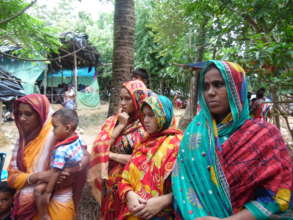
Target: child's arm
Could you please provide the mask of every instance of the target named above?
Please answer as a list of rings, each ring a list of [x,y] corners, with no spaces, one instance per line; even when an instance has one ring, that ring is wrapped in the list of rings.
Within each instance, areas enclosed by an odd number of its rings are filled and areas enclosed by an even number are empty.
[[[46,188],[44,194],[44,196],[47,202],[49,202],[51,195],[54,189],[57,182],[57,180],[62,170],[55,168],[51,168],[51,170],[49,170],[53,173],[52,174],[49,180]]]

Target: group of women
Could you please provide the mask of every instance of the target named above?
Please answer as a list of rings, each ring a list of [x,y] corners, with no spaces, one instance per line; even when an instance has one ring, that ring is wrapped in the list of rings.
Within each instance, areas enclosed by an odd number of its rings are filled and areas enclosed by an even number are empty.
[[[200,110],[183,134],[176,127],[172,103],[167,97],[156,94],[148,89],[140,80],[134,80],[124,83],[120,93],[120,109],[116,114],[108,118],[102,126],[94,143],[88,173],[88,179],[94,195],[100,206],[100,219],[110,220],[119,219],[184,219],[213,220],[220,219],[241,220],[278,218],[283,219],[292,204],[293,174],[291,157],[278,129],[272,125],[260,120],[250,119],[247,95],[247,86],[244,70],[235,63],[211,60],[200,73],[198,92]],[[50,109],[48,100],[43,95],[29,95],[17,100],[15,106],[15,119],[20,135],[9,168],[9,184],[18,190],[14,203],[13,216],[17,219],[39,219],[34,206],[33,187],[48,169],[48,158],[54,138],[50,118]],[[49,206],[50,219],[74,219],[76,206],[83,181],[84,171],[78,174],[69,174],[64,172],[63,178],[59,181]],[[74,175],[79,175],[78,182],[72,180]]]

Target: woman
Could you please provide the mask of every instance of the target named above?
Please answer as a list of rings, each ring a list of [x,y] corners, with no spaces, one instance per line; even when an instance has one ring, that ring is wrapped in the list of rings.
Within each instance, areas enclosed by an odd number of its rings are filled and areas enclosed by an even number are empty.
[[[173,219],[173,213],[171,207],[172,199],[170,175],[176,160],[177,155],[182,134],[179,130],[174,129],[173,110],[172,102],[167,98],[163,96],[152,95],[144,100],[142,107],[142,123],[149,135],[141,143],[137,145],[131,159],[126,166],[122,174],[122,180],[119,186],[119,194],[122,200],[127,202],[122,205],[119,219]]]
[[[139,103],[147,93],[147,90],[142,81],[135,80],[124,83],[120,93],[120,108],[119,113],[108,118],[102,126],[101,131],[99,132],[95,141],[92,153],[91,166],[88,178],[91,185],[93,194],[100,205],[101,209],[100,216],[101,219],[116,219],[119,213],[121,202],[118,196],[117,190],[117,186],[121,178],[121,174],[124,167],[130,158],[132,153],[134,144],[142,139],[144,135],[144,131],[138,119]]]
[[[38,94],[31,94],[23,97],[15,101],[14,114],[16,125],[19,131],[19,140],[13,152],[12,158],[8,170],[9,174],[8,181],[9,185],[17,190],[13,208],[13,218],[23,220],[38,219],[33,192],[35,184],[39,181],[48,178],[46,171],[49,167],[48,161],[49,163],[50,150],[54,143],[54,138],[50,115],[50,104],[46,96]],[[78,173],[79,178],[73,185],[69,178],[56,188],[48,207],[50,216],[52,220],[63,219],[74,219],[75,214],[73,198],[77,198],[79,196],[77,192],[82,188],[82,183],[85,179],[84,173]]]
[[[268,117],[270,113],[271,105],[270,103],[265,103],[268,101],[264,95],[265,94],[265,90],[264,88],[260,88],[257,92],[256,94],[256,98],[253,101],[251,105],[251,114],[253,118],[267,121],[269,117]]]
[[[175,206],[182,219],[212,220],[221,219],[243,219],[247,220],[262,219],[268,219],[276,213],[286,210],[289,205],[292,189],[292,162],[285,144],[278,129],[274,126],[262,121],[250,119],[249,115],[247,93],[247,87],[244,70],[238,65],[230,62],[216,61],[209,61],[206,68],[200,73],[199,90],[199,103],[201,107],[200,111],[190,124],[184,134],[181,144],[176,166],[172,176],[172,186]]]

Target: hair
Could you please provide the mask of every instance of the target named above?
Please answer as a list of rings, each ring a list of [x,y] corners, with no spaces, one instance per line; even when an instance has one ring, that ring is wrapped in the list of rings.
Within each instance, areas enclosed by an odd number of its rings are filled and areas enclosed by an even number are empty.
[[[6,181],[2,182],[0,182],[0,192],[7,193],[8,193],[12,196],[14,195],[16,191],[15,189],[10,187]]]
[[[135,69],[132,73],[132,76],[139,76],[141,77],[148,82],[149,78],[149,74],[148,73],[145,69],[141,68],[139,68]]]
[[[79,119],[77,114],[75,110],[68,109],[64,108],[62,108],[53,113],[52,117],[56,117],[59,116],[60,120],[63,125],[67,125],[70,124],[72,125],[74,130],[76,129],[79,123]]]
[[[256,97],[259,99],[264,97],[265,92],[265,88],[262,88],[258,89],[256,93]]]

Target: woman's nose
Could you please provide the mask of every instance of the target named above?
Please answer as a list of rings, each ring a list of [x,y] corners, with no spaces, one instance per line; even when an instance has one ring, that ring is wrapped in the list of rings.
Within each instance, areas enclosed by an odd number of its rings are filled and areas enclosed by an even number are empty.
[[[215,95],[215,88],[212,86],[210,86],[208,90],[208,94],[211,95]]]
[[[26,119],[27,118],[23,115],[20,115],[19,118],[21,121],[25,121]]]

